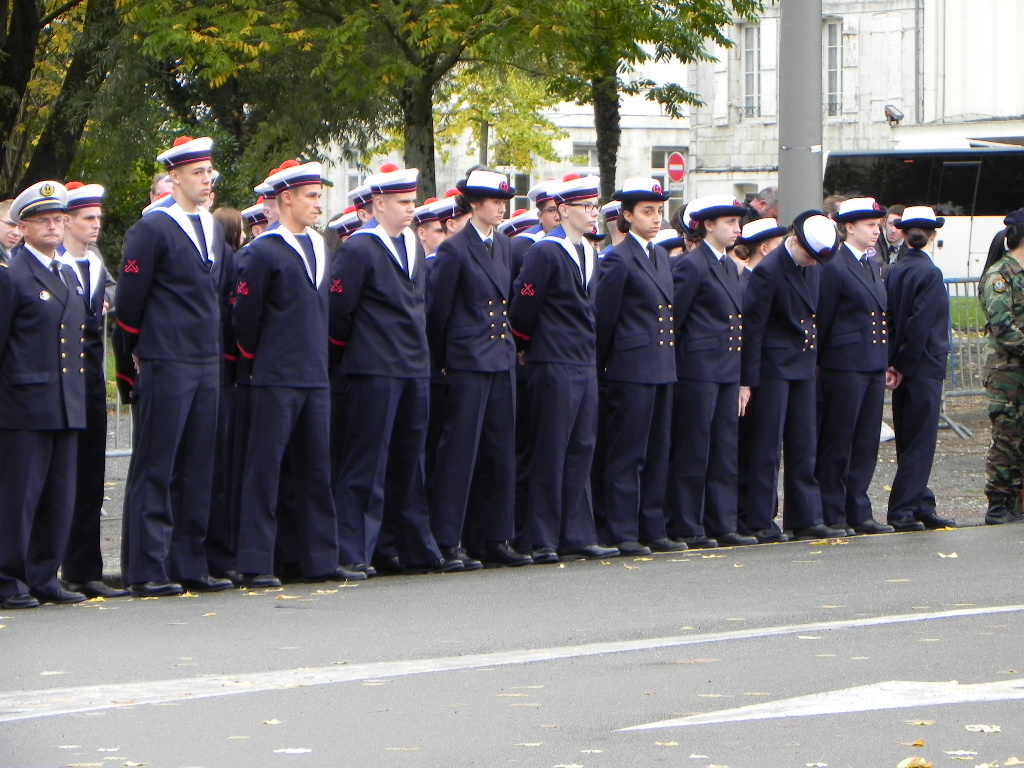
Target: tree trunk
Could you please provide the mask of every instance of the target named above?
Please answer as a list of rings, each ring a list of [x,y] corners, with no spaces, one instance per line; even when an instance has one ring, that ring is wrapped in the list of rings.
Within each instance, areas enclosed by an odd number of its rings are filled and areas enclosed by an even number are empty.
[[[64,179],[68,173],[94,102],[108,71],[105,60],[106,51],[117,41],[118,24],[113,0],[89,0],[81,34],[57,98],[54,102],[26,172],[24,182],[29,184],[46,179]]]
[[[40,31],[36,0],[13,0],[13,6],[6,0],[0,0],[0,59],[0,198],[17,191],[12,189],[18,169],[11,167],[9,152],[13,133],[18,121],[21,106],[34,65],[34,58]]]
[[[591,80],[591,88],[598,158],[601,181],[601,199],[609,199],[616,188],[616,179],[617,155],[619,150],[621,133],[619,108],[620,104],[616,67],[612,63],[601,77]]]
[[[482,117],[478,122],[477,129],[477,134],[479,147],[478,152],[478,161],[481,166],[487,167],[489,163],[489,124],[486,117]]]
[[[399,96],[399,102],[403,113],[404,133],[404,156],[406,167],[419,169],[418,203],[436,194],[433,107],[433,80],[427,76],[422,75],[407,81]]]

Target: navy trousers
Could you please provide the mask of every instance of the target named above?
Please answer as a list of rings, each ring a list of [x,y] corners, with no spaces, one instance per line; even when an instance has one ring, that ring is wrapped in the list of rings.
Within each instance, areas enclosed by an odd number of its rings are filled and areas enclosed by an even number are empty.
[[[572,549],[595,544],[597,538],[588,490],[591,465],[596,442],[597,394],[596,370],[595,366],[547,363],[529,364],[528,385],[530,439],[530,462],[525,521],[517,533],[516,542],[520,552],[536,548]]]
[[[821,524],[823,520],[819,487],[814,475],[816,456],[816,384],[814,380],[792,381],[763,377],[760,385],[753,391],[752,398],[757,398],[751,422],[751,454],[748,466],[747,500],[747,527],[752,531],[772,528],[777,506],[779,470],[783,453],[785,457],[785,496],[783,510],[784,528],[798,529]]]
[[[897,471],[890,492],[887,517],[889,521],[905,522],[931,516],[936,513],[935,497],[928,484],[936,449],[943,380],[923,377],[904,377],[900,385],[892,393],[893,424],[896,435]]]
[[[467,514],[475,518],[472,524],[477,536],[485,541],[497,542],[510,540],[513,535],[513,513],[515,486],[515,446],[513,438],[515,419],[515,385],[512,370],[490,373],[452,370],[446,374],[447,390],[444,408],[443,434],[438,444],[432,481],[431,524],[436,541],[442,548],[460,545]],[[473,482],[478,467],[484,469],[489,482],[485,492],[477,495],[477,502],[485,506],[468,510]]]
[[[608,380],[605,393],[606,443],[603,471],[604,534],[608,544],[637,541],[647,542],[666,537],[664,504],[668,465],[672,404],[672,384],[643,384]]]
[[[240,480],[236,481],[233,475],[236,470],[233,454],[235,445],[235,422],[238,398],[235,385],[221,386],[211,502],[206,542],[207,562],[211,573],[223,574],[235,569],[238,525],[237,516],[238,503],[231,497],[235,487],[240,485]]]
[[[75,473],[78,433],[72,430],[47,431],[0,430],[0,564],[0,598],[4,599],[31,591],[58,589],[57,572],[64,558],[75,502]]]
[[[394,538],[394,550],[404,565],[411,566],[432,563],[441,557],[431,531],[423,480],[423,457],[428,418],[428,379],[351,375],[345,378],[344,393],[347,409],[339,474],[335,484],[335,503],[338,520],[339,559],[341,563],[369,563],[373,556],[385,515],[389,518],[388,527]]]
[[[237,567],[240,573],[262,574],[273,573],[278,532],[277,518],[282,467],[288,453],[289,489],[294,496],[289,506],[294,512],[295,551],[305,577],[317,577],[333,573],[338,563],[336,518],[330,480],[329,420],[330,394],[326,388],[253,387],[251,397],[251,429],[243,481]]]
[[[824,524],[835,527],[856,526],[873,517],[868,491],[876,467],[885,388],[884,372],[865,373],[821,369],[819,379],[822,395],[819,411],[819,427],[816,475],[819,482]]]
[[[733,533],[737,530],[738,438],[738,385],[686,379],[679,379],[675,385],[674,423],[668,501],[670,534],[677,538]]]
[[[68,582],[81,582],[101,580],[103,575],[100,526],[104,496],[105,456],[107,437],[107,421],[105,383],[101,378],[98,386],[88,386],[93,382],[87,382],[86,409],[86,428],[78,432],[75,502],[67,548],[61,569],[62,577]]]
[[[139,403],[135,406],[136,439],[127,486],[123,520],[122,571],[125,584],[197,578],[208,574],[205,545],[212,488],[213,458],[216,442],[220,371],[220,363],[189,363],[159,360],[144,360],[135,385]]]

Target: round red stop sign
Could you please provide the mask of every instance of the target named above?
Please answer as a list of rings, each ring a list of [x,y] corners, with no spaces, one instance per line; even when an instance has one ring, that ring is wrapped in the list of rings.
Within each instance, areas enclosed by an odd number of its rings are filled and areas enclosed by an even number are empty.
[[[668,156],[667,163],[667,170],[670,180],[674,182],[680,182],[684,179],[686,171],[686,165],[684,157],[680,152],[673,152]]]

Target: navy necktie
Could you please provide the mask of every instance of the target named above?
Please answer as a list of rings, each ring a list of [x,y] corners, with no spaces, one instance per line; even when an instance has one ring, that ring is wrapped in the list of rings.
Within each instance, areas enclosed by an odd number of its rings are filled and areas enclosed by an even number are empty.
[[[91,305],[91,280],[89,262],[87,258],[80,259],[75,259],[82,277],[82,282],[84,294],[87,304]]]

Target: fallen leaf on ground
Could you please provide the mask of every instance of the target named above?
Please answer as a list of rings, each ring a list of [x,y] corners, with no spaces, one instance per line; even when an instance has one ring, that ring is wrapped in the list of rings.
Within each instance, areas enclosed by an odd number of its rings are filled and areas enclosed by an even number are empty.
[[[933,764],[921,757],[910,757],[898,763],[897,768],[933,768]]]
[[[805,640],[816,640],[821,639],[821,636],[812,636],[798,635],[798,639]]]
[[[589,749],[585,750],[581,750],[581,753],[586,754],[599,754],[603,752],[603,750],[595,749]]]
[[[240,735],[233,735],[226,737],[230,740],[244,740],[252,738],[250,736]]]
[[[295,596],[282,594],[274,598],[277,600],[284,600],[299,599],[299,596]]]
[[[554,768],[585,768],[581,765],[577,764],[573,763],[574,764],[559,764],[552,767]]]
[[[104,597],[100,596],[96,596],[85,601],[91,603],[105,602],[106,600]]]
[[[958,558],[958,554],[954,552],[949,554],[945,554],[940,552],[938,554],[940,558]]]
[[[678,742],[672,741],[670,742],[654,742],[655,746],[668,747],[675,747],[679,746]]]
[[[711,554],[707,555],[702,555],[702,559],[717,559],[726,557],[724,555],[716,554]]]
[[[743,694],[746,696],[766,696],[771,695],[770,693],[766,692],[747,692]]]
[[[698,697],[705,698],[719,698],[723,696],[724,695],[716,693],[713,693],[709,694],[698,694]]]
[[[653,561],[654,557],[636,557],[635,559],[634,557],[634,562],[644,562]]]
[[[606,566],[611,565],[611,563],[610,561],[602,560],[601,559],[600,564]]]
[[[1013,766],[1024,765],[1024,761],[1022,761],[1015,757],[1011,757],[1004,761],[1004,766]]]
[[[707,755],[703,755],[691,754],[689,759],[709,759]]]
[[[63,671],[41,671],[39,676],[44,676],[61,675],[66,673]]]
[[[524,686],[514,686],[513,689],[542,689],[546,686],[542,685],[528,685]]]
[[[735,563],[734,562],[733,567],[737,568],[741,568],[745,567],[743,564]]]
[[[313,749],[305,748],[283,748],[272,751],[277,754],[300,754],[311,753]]]
[[[956,750],[954,751],[947,751],[944,753],[951,756],[960,757],[964,757],[975,756],[979,753],[965,750]]]
[[[498,697],[509,698],[516,698],[527,697],[529,694],[519,693],[503,693],[498,695]]]
[[[995,725],[976,724],[974,725],[966,725],[965,730],[969,732],[990,733],[997,733],[1001,732],[1001,726]]]
[[[735,617],[733,618],[728,618],[725,620],[730,621],[739,622],[746,621],[746,619],[744,618],[739,617]]]
[[[282,724],[282,721],[275,719],[269,719],[263,721],[262,724],[267,725],[275,725]]]
[[[123,765],[127,768],[141,768],[149,764],[137,762],[126,761]]]
[[[565,564],[563,563],[559,563],[558,566],[558,568],[563,569],[565,568]]]
[[[203,617],[213,617],[217,616],[217,612],[211,612],[203,614]]]
[[[338,590],[336,589],[318,589],[313,592],[314,596],[315,595],[337,594]]]
[[[902,579],[889,579],[885,581],[888,583],[902,583],[909,582],[912,580],[904,578]]]
[[[934,725],[936,721],[928,720],[909,720],[905,722],[910,725],[923,726],[927,726]]]
[[[114,748],[99,748],[95,751],[102,752],[116,752],[120,750],[120,747],[116,747]]]
[[[61,745],[56,748],[63,749],[75,749],[80,748],[80,745]]]
[[[542,724],[538,726],[541,728],[550,729],[556,729],[560,726],[553,724]]]
[[[639,566],[634,566],[624,563],[623,564],[624,568],[631,570],[635,570],[639,569]]]
[[[388,751],[402,751],[400,752],[409,751],[418,751],[422,748],[418,747],[390,747],[385,749]]]
[[[541,746],[543,742],[538,742],[528,743],[524,742],[522,743],[518,743],[514,746],[530,747],[534,747]]]
[[[918,747],[923,747],[925,743],[923,739],[918,739],[918,740],[914,742],[909,746]]]

